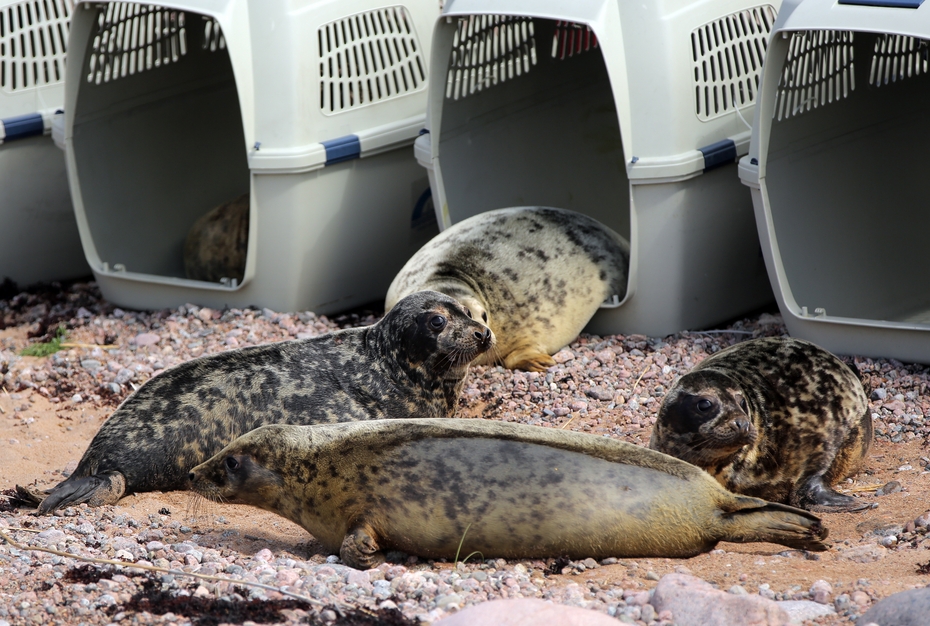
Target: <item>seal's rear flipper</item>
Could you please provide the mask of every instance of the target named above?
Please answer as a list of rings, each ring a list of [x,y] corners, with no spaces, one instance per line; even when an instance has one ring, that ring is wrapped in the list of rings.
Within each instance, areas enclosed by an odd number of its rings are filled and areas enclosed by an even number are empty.
[[[755,498],[739,497],[740,504],[745,506],[731,512],[724,513],[722,521],[726,533],[720,540],[742,543],[749,542],[769,542],[784,545],[792,548],[813,551],[826,551],[830,546],[822,541],[828,536],[828,531],[819,518],[804,510],[781,504],[768,502]]]
[[[125,493],[126,480],[120,472],[107,472],[95,475],[78,477],[73,475],[52,489],[49,494],[38,506],[38,513],[43,514],[48,514],[60,508],[85,502],[92,506],[98,506],[108,504],[115,504]]]

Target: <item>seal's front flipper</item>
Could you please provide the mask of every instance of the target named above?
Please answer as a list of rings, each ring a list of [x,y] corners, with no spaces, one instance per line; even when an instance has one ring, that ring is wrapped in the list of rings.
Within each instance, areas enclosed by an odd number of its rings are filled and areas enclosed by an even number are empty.
[[[822,476],[815,476],[803,481],[791,495],[791,502],[804,509],[817,512],[854,512],[863,510],[871,506],[856,497],[841,494],[824,484]]]
[[[63,507],[78,504],[85,502],[92,506],[99,506],[109,504],[115,504],[125,493],[126,480],[120,472],[106,472],[100,474],[79,477],[71,476],[51,490],[48,495],[39,505],[38,510],[39,514],[47,514]]]
[[[365,525],[360,525],[349,531],[344,538],[340,551],[340,559],[347,565],[356,569],[365,570],[374,568],[385,561],[385,556]]]
[[[526,348],[519,348],[504,356],[504,366],[509,369],[517,369],[529,371],[543,372],[556,364],[555,360],[548,354],[537,349],[528,347]]]
[[[807,511],[786,505],[768,502],[760,499],[738,496],[738,508],[723,515],[723,526],[725,534],[718,540],[743,543],[760,541],[775,543],[798,549],[813,551],[826,551],[830,546],[823,541],[828,536],[828,529],[824,527],[820,519]]]

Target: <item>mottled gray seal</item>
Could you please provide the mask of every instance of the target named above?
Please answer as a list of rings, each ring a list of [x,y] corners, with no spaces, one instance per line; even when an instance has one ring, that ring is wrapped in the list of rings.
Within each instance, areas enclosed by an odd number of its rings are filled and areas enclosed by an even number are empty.
[[[765,338],[743,342],[712,355],[679,379],[663,400],[649,446],[704,468],[729,490],[815,511],[850,511],[867,507],[858,499],[833,491],[832,484],[857,472],[868,453],[874,433],[867,398],[859,377],[837,357],[809,342],[790,338]]]
[[[627,288],[629,245],[625,239],[596,220],[575,212],[547,207],[516,207],[485,212],[453,225],[422,247],[398,273],[388,291],[385,306],[387,311],[404,296],[421,289],[430,289],[450,295],[466,306],[475,318],[481,320],[492,329],[497,339],[497,349],[478,358],[477,363],[501,362],[508,368],[541,371],[556,364],[550,355],[575,339],[603,302],[613,296],[623,300]]]
[[[437,292],[419,292],[408,297],[377,323],[369,327],[341,330],[317,337],[233,350],[185,362],[151,379],[127,399],[102,426],[84,454],[75,472],[52,490],[38,508],[42,514],[73,503],[108,504],[131,492],[184,489],[189,469],[206,460],[238,436],[266,423],[304,424],[385,418],[450,417],[454,412],[470,360],[490,348],[494,338],[487,328],[468,317],[459,302]]]
[[[250,202],[250,194],[245,194],[232,201],[216,207],[196,221],[194,225],[189,231],[184,243],[184,264],[186,278],[212,282],[218,282],[223,278],[235,279],[241,283],[245,272],[248,242]]]
[[[397,550],[429,558],[452,558],[478,551],[486,558],[589,557],[688,557],[710,550],[720,541],[770,541],[801,549],[823,550],[827,532],[816,517],[802,510],[727,492],[703,470],[666,455],[617,440],[586,434],[518,424],[471,419],[376,420],[376,421],[302,427],[269,424],[241,437],[190,473],[191,489],[213,501],[237,500],[275,512],[306,528],[326,548],[354,567],[369,568],[383,560],[382,551]]]

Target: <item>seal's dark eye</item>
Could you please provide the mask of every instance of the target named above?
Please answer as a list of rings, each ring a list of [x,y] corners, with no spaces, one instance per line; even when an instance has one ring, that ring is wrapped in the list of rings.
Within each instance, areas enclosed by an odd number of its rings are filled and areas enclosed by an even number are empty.
[[[240,465],[239,461],[233,457],[231,456],[226,457],[224,464],[227,470],[235,472],[239,469]]]
[[[469,318],[473,319],[473,317],[471,311],[466,306],[465,311],[466,313]]]
[[[487,323],[488,319],[488,316],[486,312],[482,312],[482,318],[485,323]]]
[[[748,415],[749,411],[747,402],[745,398],[740,398],[739,405],[742,411]]]
[[[447,321],[445,317],[441,315],[434,315],[429,319],[428,324],[431,330],[438,332],[444,329],[447,323]]]
[[[696,404],[698,411],[702,412],[706,412],[712,408],[713,404],[710,400],[704,399],[700,399]]]

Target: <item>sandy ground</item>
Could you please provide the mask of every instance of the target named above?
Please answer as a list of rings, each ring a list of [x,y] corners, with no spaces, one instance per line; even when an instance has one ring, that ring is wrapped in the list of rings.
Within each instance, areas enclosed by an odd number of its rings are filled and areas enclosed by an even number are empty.
[[[892,528],[900,536],[902,528],[929,509],[930,476],[920,459],[930,455],[922,438],[900,443],[876,441],[866,468],[848,488],[880,486],[898,480],[903,490],[879,497],[866,491],[864,497],[878,506],[860,513],[823,515],[833,546],[828,552],[808,555],[768,544],[720,544],[717,551],[689,559],[623,559],[617,564],[559,578],[569,581],[652,588],[658,576],[675,571],[686,571],[727,589],[737,583],[753,594],[765,583],[775,592],[807,591],[816,580],[825,580],[833,586],[833,596],[864,590],[873,600],[901,590],[928,585],[930,575],[919,573],[919,566],[930,563],[930,542],[919,528],[899,544],[887,547],[878,545],[883,529]],[[19,484],[50,486],[62,480],[62,471],[74,466],[90,440],[114,407],[106,404],[60,402],[54,404],[40,394],[25,390],[15,394],[0,388],[0,490]],[[305,531],[281,518],[246,506],[198,504],[187,492],[137,494],[123,499],[113,510],[135,516],[170,511],[170,518],[182,521],[200,535],[224,533],[225,546],[249,555],[263,548],[289,553],[304,559],[323,552]],[[23,328],[0,330],[0,338],[26,344]],[[462,407],[460,418],[481,416],[481,404]],[[590,430],[593,424],[580,417],[572,422],[571,429]],[[847,617],[824,618],[820,623],[849,623]],[[641,440],[648,441],[650,425],[646,424]]]

